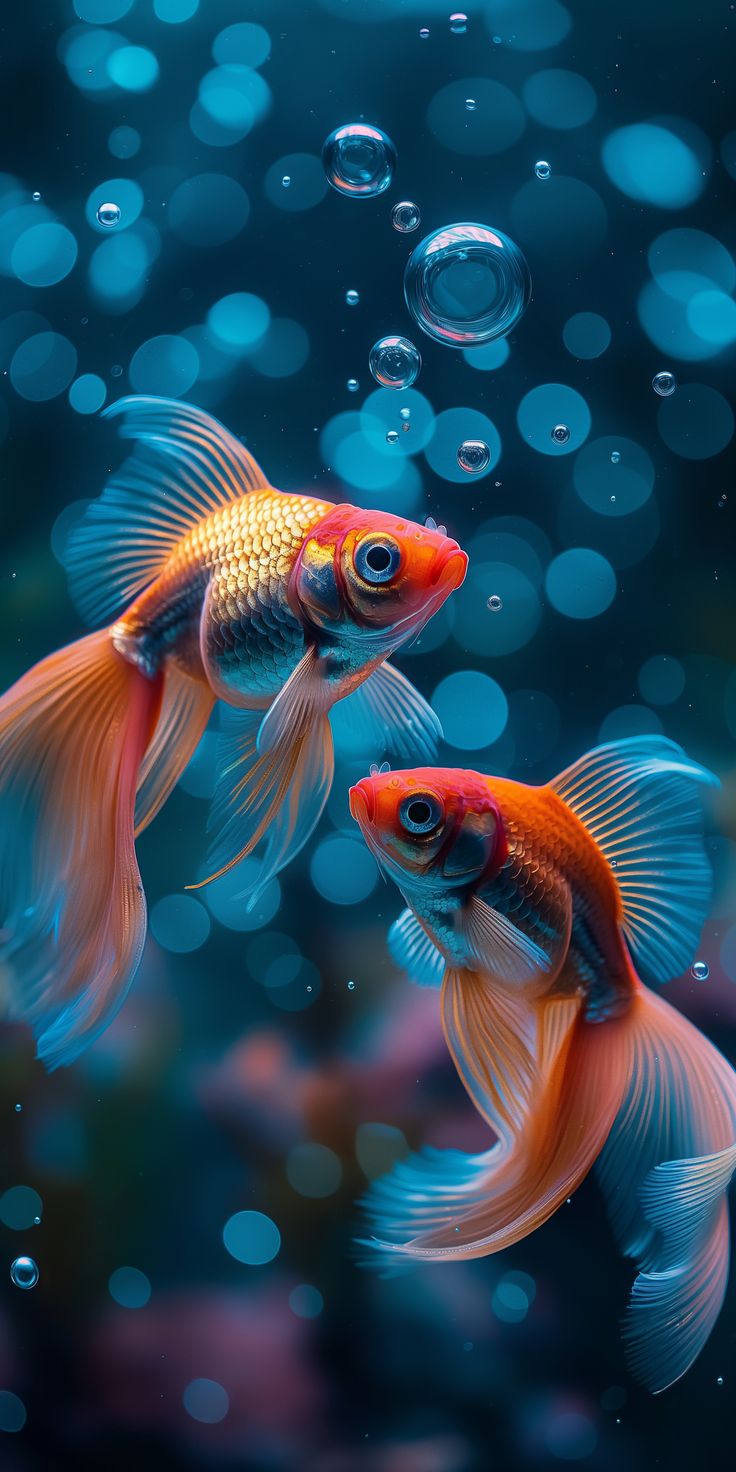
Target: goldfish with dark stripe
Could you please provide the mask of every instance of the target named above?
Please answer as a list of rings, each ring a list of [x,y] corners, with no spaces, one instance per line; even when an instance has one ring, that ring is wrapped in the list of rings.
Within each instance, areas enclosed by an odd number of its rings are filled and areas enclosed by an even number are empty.
[[[375,745],[410,759],[433,757],[441,728],[429,705],[386,657],[412,639],[464,578],[467,556],[443,531],[395,516],[276,490],[241,443],[209,415],[180,402],[137,396],[114,405],[107,413],[122,417],[121,434],[138,445],[70,539],[66,559],[73,597],[88,622],[107,626],[33,666],[0,700],[0,971],[8,1014],[32,1024],[40,1056],[50,1066],[69,1062],[106,1027],[121,1003],[139,964],[145,938],[146,910],[133,841],[162,807],[206,727],[215,701],[223,702],[217,786],[211,816],[210,878],[221,875],[266,841],[254,897],[306,842],[323,810],[334,774],[329,708],[343,698]]]
[[[736,1162],[736,1075],[727,1061],[690,1022],[650,988],[680,974],[693,959],[712,891],[697,787],[717,780],[664,737],[644,736],[599,747],[546,786],[536,787],[466,771],[428,768],[375,774],[351,788],[351,810],[382,869],[395,880],[408,906],[389,932],[392,957],[417,983],[441,986],[442,1025],[451,1056],[471,1099],[498,1137],[484,1154],[429,1150],[417,1155],[374,1184],[366,1202],[374,1232],[369,1255],[383,1265],[477,1258],[512,1245],[548,1219],[595,1165],[619,1247],[639,1269],[622,1329],[632,1370],[653,1393],[665,1389],[687,1371],[708,1338],[723,1301],[729,1269],[729,1229],[726,1193]]]

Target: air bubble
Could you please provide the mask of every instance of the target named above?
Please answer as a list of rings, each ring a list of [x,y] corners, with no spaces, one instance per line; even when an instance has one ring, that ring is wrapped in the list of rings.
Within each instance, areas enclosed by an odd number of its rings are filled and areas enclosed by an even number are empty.
[[[35,1260],[27,1256],[20,1256],[13,1261],[10,1271],[10,1275],[13,1282],[19,1289],[28,1290],[36,1286],[39,1279],[39,1271]]]
[[[358,304],[360,299],[358,290],[353,289],[346,290],[345,301],[350,306],[354,306]]]
[[[392,208],[392,225],[399,233],[410,233],[417,229],[420,223],[421,217],[418,206],[412,201],[400,201]]]
[[[399,442],[399,433],[395,430],[389,430],[386,434],[386,440],[388,444],[393,445]]]
[[[610,460],[611,464],[616,465],[620,463],[621,459],[621,455],[619,451],[613,450],[610,455]]]
[[[466,439],[459,445],[457,452],[457,461],[461,469],[472,475],[482,473],[490,464],[491,454],[489,446],[484,440]]]
[[[359,381],[354,378],[349,378],[346,385],[349,392],[354,393],[359,390]]]
[[[288,175],[284,175],[282,178],[282,187],[286,188],[290,187],[291,183],[291,177]]]
[[[35,202],[40,202],[41,198],[41,195],[39,191],[34,191],[32,195],[32,200]]]
[[[549,163],[545,160],[539,160],[535,163],[534,170],[537,178],[544,181],[548,180],[551,176],[552,171]]]
[[[493,612],[501,611],[503,607],[503,601],[499,594],[491,594],[487,600],[487,606],[490,611]]]
[[[119,224],[122,214],[120,206],[115,203],[107,202],[100,205],[96,212],[96,217],[99,224],[105,228],[112,228]]]
[[[662,397],[669,397],[674,393],[677,386],[676,379],[672,372],[665,370],[657,373],[652,380],[652,387],[657,394]]]
[[[456,12],[451,14],[449,19],[450,29],[453,34],[463,34],[467,31],[468,16],[461,12]]]
[[[696,960],[691,967],[691,974],[694,979],[700,981],[704,981],[708,979],[709,975],[709,966],[707,962],[703,960]]]
[[[370,351],[369,360],[370,371],[375,380],[384,387],[395,389],[404,389],[412,385],[416,379],[421,367],[421,358],[417,349],[410,340],[399,336],[387,336],[377,341]]]
[[[411,254],[405,270],[404,290],[407,307],[422,330],[436,340],[454,347],[472,348],[506,335],[519,321],[531,297],[531,279],[526,259],[513,241],[492,227],[469,222],[461,222],[436,230],[422,239]]]
[[[390,138],[379,128],[361,123],[340,126],[330,134],[323,145],[322,160],[328,182],[337,192],[357,198],[377,197],[391,185],[396,165],[396,150]]]
[[[465,100],[465,104],[466,110],[472,112],[476,110],[477,103],[475,99],[469,97]]]

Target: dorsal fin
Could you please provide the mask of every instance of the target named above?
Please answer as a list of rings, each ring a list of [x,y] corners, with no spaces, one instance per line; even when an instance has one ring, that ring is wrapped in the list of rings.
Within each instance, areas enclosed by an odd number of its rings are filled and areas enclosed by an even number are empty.
[[[82,615],[91,623],[109,621],[157,575],[174,546],[200,520],[251,491],[270,488],[268,480],[245,447],[213,417],[199,409],[179,401],[149,396],[130,396],[119,401],[105,411],[106,418],[121,416],[120,437],[137,441],[137,450],[112,477],[69,538],[66,561],[72,595]]]
[[[602,850],[614,872],[624,909],[623,929],[638,971],[645,981],[662,983],[681,973],[693,959],[711,897],[712,877],[704,846],[702,811],[695,784],[718,784],[716,777],[686,755],[677,744],[657,734],[629,738],[594,749],[555,779],[549,786],[575,813]]]

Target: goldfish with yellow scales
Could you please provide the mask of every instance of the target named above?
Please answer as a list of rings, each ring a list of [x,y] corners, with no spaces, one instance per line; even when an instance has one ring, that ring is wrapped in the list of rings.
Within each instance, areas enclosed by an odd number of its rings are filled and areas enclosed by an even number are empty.
[[[265,840],[263,860],[251,901],[308,839],[327,800],[334,770],[329,708],[346,697],[375,745],[408,758],[433,755],[441,729],[429,705],[386,657],[414,636],[463,579],[468,559],[457,543],[437,529],[395,516],[274,489],[244,445],[208,414],[178,401],[135,396],[110,407],[107,416],[122,416],[121,434],[138,445],[70,538],[66,560],[73,597],[88,622],[107,626],[41,661],[0,698],[0,964],[9,1016],[31,1022],[46,1064],[69,1063],[112,1020],[139,966],[147,917],[133,841],[162,807],[202,736],[216,699],[223,702],[217,784],[210,821],[209,879],[233,867]]]

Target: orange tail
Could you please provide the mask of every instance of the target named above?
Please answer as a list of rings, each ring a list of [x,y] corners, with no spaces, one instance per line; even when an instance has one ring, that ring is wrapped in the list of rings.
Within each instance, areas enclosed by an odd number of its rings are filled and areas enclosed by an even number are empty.
[[[413,1262],[474,1258],[506,1248],[542,1224],[580,1183],[595,1162],[620,1247],[640,1268],[623,1328],[632,1371],[653,1392],[661,1391],[684,1374],[702,1349],[720,1310],[728,1277],[729,1235],[725,1194],[736,1165],[736,1073],[689,1021],[632,977],[635,991],[627,1014],[598,1023],[583,1020],[576,998],[532,1003],[492,992],[479,974],[450,971],[444,983],[444,1025],[451,1052],[472,1099],[500,1136],[496,1147],[475,1158],[456,1151],[429,1151],[399,1165],[389,1176],[375,1183],[366,1203],[380,1239],[366,1244],[386,1267],[398,1267]]]
[[[70,1062],[105,1028],[120,1005],[140,961],[146,926],[145,905],[134,848],[134,809],[140,764],[155,728],[161,700],[161,677],[151,681],[117,653],[106,630],[69,645],[36,665],[0,699],[0,962],[9,1014],[32,1024],[40,1056],[51,1067]]]

